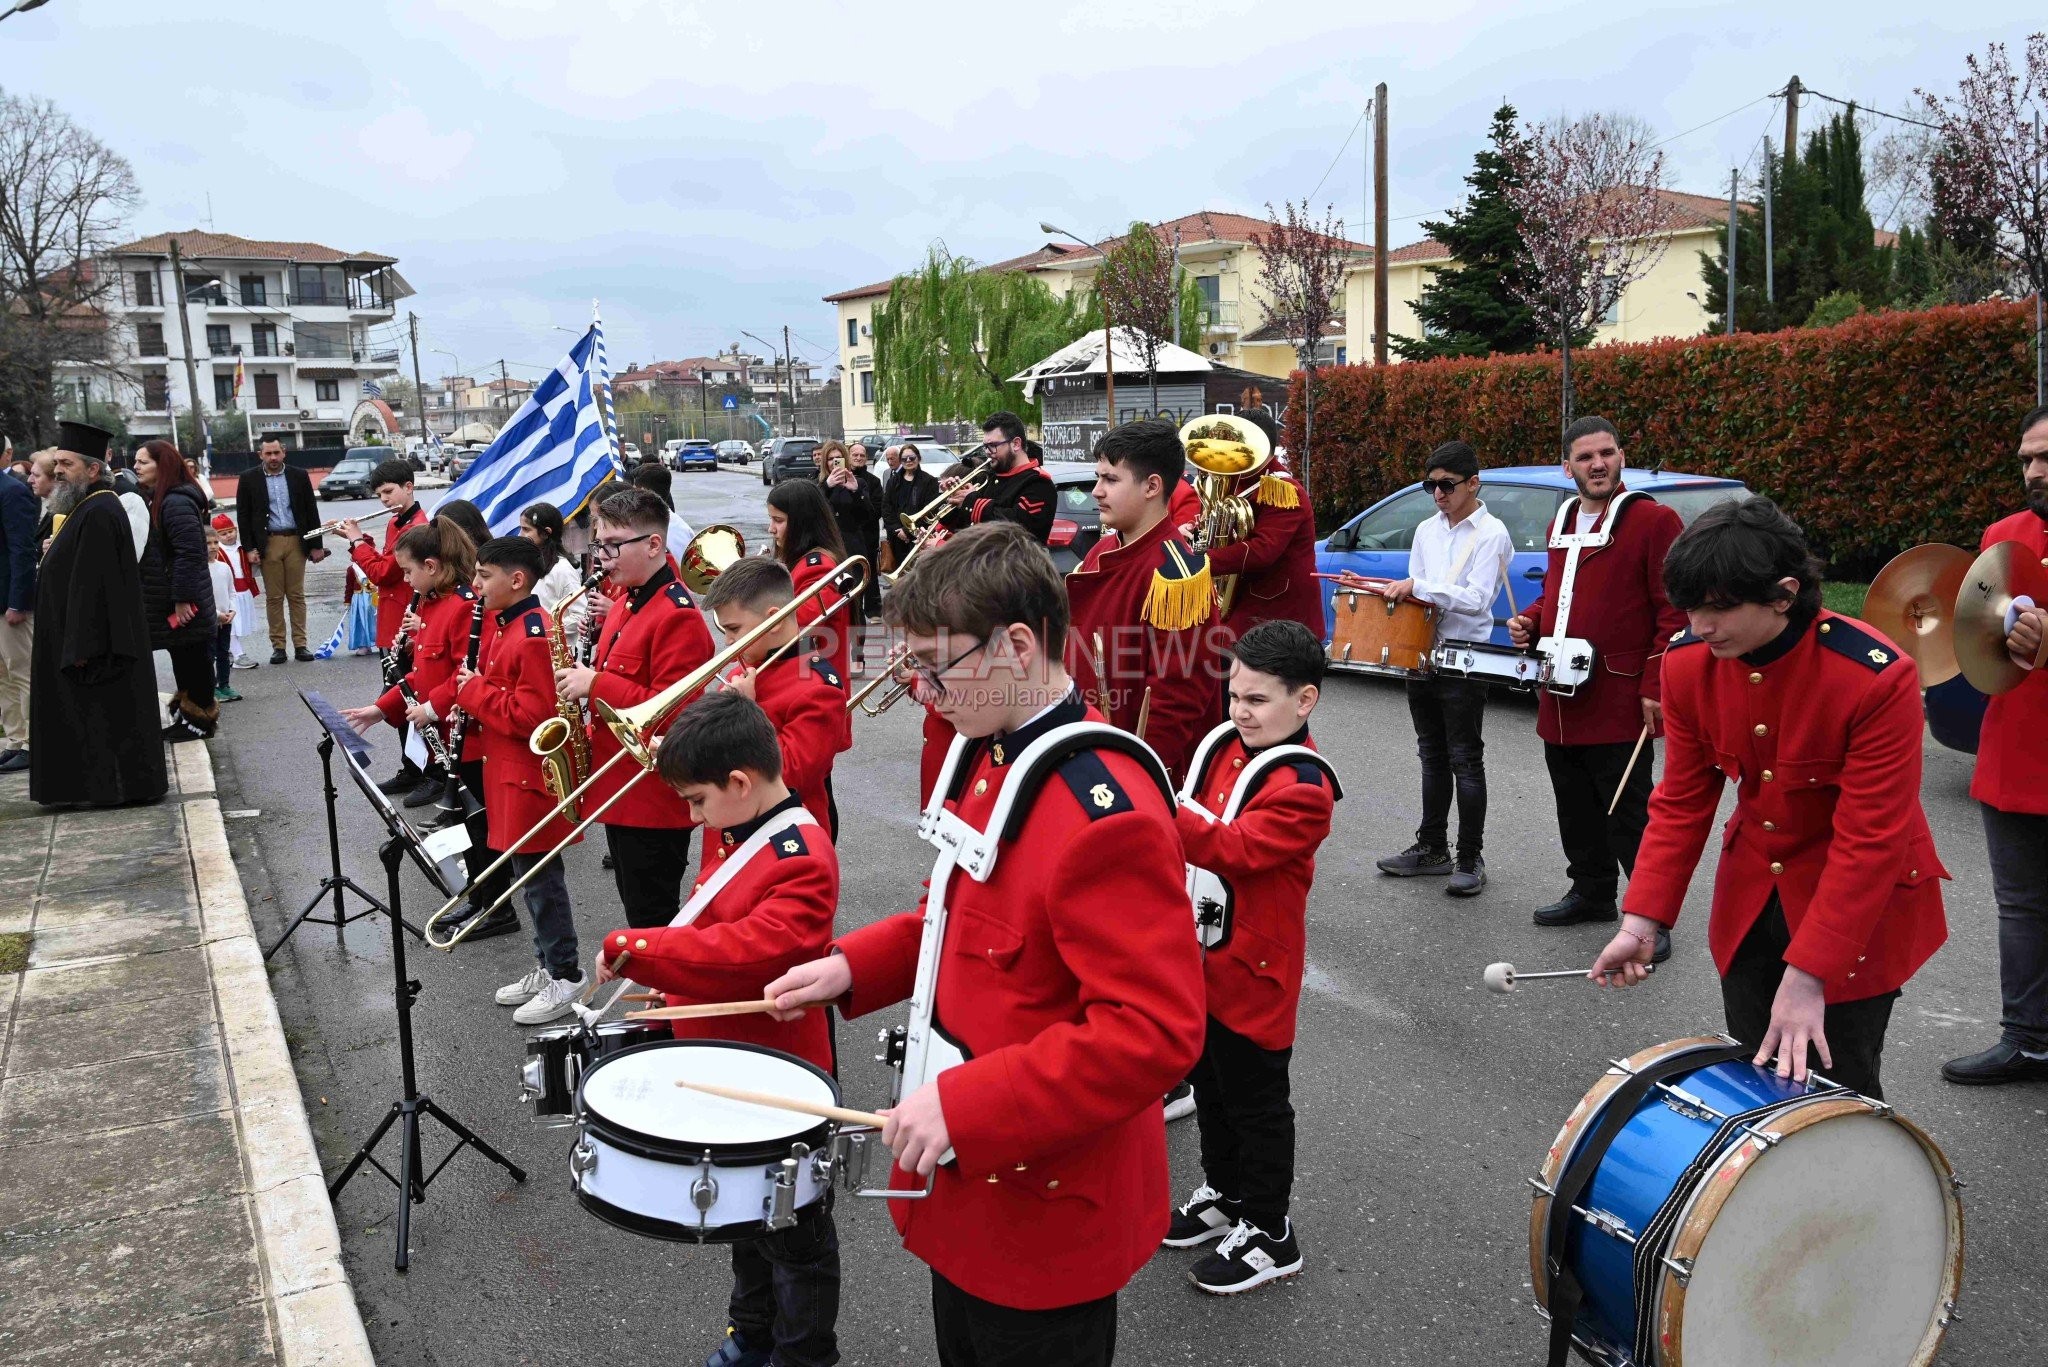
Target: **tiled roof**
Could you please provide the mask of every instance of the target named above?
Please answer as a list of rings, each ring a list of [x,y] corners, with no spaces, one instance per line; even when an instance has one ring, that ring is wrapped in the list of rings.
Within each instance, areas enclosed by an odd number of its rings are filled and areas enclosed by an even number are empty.
[[[1170,242],[1175,229],[1179,230],[1183,246],[1205,241],[1248,243],[1272,231],[1273,225],[1267,220],[1229,212],[1200,211],[1154,225],[1153,232],[1164,242]],[[1120,235],[1098,244],[1097,254],[1111,250],[1124,239]],[[1352,251],[1370,252],[1367,244],[1340,239],[1342,247]]]
[[[982,269],[997,271],[1031,270],[1071,255],[1081,255],[1081,248],[1054,243],[1047,243],[1034,251],[993,263]],[[871,297],[886,296],[894,284],[890,279],[825,296],[822,301],[836,303]]]
[[[1288,343],[1293,340],[1288,334],[1286,327],[1278,322],[1269,321],[1262,326],[1243,336],[1240,340],[1240,344]],[[1347,327],[1345,319],[1340,316],[1329,320],[1324,326],[1323,335],[1327,338],[1336,337],[1340,338],[1346,335]]]
[[[256,241],[229,235],[192,230],[157,234],[114,249],[110,256],[168,256],[170,240],[178,239],[181,256],[186,259],[215,258],[286,261],[310,264],[395,264],[397,258],[376,253],[352,253],[309,242]]]

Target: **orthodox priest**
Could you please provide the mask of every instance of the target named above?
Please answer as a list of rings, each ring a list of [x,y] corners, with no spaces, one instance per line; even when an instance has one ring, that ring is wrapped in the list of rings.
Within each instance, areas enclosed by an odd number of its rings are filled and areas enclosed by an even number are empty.
[[[36,803],[108,806],[155,801],[168,791],[167,769],[159,726],[156,681],[136,557],[127,512],[108,481],[107,450],[112,434],[82,423],[62,422],[60,429],[51,504],[59,522],[39,572],[32,677],[34,694],[31,795]]]

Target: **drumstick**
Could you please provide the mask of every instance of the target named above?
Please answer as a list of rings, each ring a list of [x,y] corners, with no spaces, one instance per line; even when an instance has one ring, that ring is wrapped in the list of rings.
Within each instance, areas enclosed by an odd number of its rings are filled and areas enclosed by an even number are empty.
[[[579,1003],[587,1004],[601,984],[594,973],[590,981],[577,999]],[[631,950],[622,949],[611,965],[616,977],[631,957]]]
[[[619,1000],[626,1002],[662,1002],[666,1000],[665,994],[658,992],[647,991],[624,994]]]
[[[1519,615],[1519,611],[1515,601],[1510,575],[1511,561],[1504,555],[1500,563],[1501,571],[1501,585],[1509,603],[1511,619]]]
[[[1109,711],[1107,666],[1102,634],[1099,630],[1093,633],[1093,660],[1097,681],[1095,693],[1094,705],[1105,714]]]
[[[1619,799],[1626,787],[1636,762],[1652,732],[1652,724],[1646,721],[1607,811],[1608,815],[1612,815],[1618,805]]]
[[[1481,978],[1489,991],[1501,994],[1511,993],[1519,982],[1537,980],[1567,978],[1585,978],[1589,970],[1583,969],[1526,973],[1520,972],[1510,963],[1501,962],[1488,965]],[[1643,965],[1645,973],[1655,973],[1656,964]]]
[[[655,1008],[626,1013],[624,1020],[674,1020],[739,1015],[765,1012],[775,1009],[771,1000],[761,999],[725,1003],[695,1004]]]
[[[1152,688],[1148,685],[1144,690],[1136,719],[1133,733],[1139,740],[1143,740],[1146,732],[1152,695]]]
[[[869,1125],[879,1129],[886,1124],[887,1117],[878,1114],[771,1094],[676,1078],[676,1086],[731,1100],[853,1124]]]

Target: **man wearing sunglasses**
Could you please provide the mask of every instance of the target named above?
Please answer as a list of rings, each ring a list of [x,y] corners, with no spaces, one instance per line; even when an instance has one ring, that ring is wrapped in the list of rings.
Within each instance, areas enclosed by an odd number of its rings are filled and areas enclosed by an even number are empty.
[[[1487,802],[1482,735],[1487,685],[1485,679],[1444,674],[1409,679],[1405,686],[1422,769],[1423,818],[1412,847],[1376,862],[1381,872],[1400,877],[1449,874],[1446,893],[1458,897],[1476,896],[1485,886],[1483,839]],[[1490,641],[1494,601],[1513,548],[1507,529],[1480,501],[1479,463],[1473,448],[1460,440],[1442,443],[1428,458],[1423,483],[1435,502],[1436,512],[1416,528],[1411,551],[1411,577],[1387,585],[1381,592],[1392,603],[1414,598],[1438,608],[1437,640]],[[1459,816],[1455,859],[1449,842],[1448,821],[1454,792]]]
[[[989,463],[994,478],[971,492],[963,494],[942,521],[953,532],[984,523],[1004,521],[1022,525],[1042,546],[1048,542],[1054,518],[1056,491],[1051,477],[1045,473],[1025,436],[1023,421],[1014,413],[1002,410],[984,419],[981,457]]]
[[[595,643],[592,666],[557,670],[557,689],[564,700],[585,704],[601,701],[618,710],[641,703],[711,659],[713,643],[700,611],[671,567],[665,535],[671,511],[658,494],[648,488],[630,487],[609,494],[596,506],[592,536],[596,565],[605,571],[609,586],[623,595],[606,613]],[[664,782],[639,782],[605,812],[602,823],[621,902],[629,927],[666,926],[678,915],[695,826],[679,794]],[[615,765],[582,799],[584,813],[595,811],[640,772],[639,765]],[[587,733],[593,773],[621,748],[610,728],[592,715]]]

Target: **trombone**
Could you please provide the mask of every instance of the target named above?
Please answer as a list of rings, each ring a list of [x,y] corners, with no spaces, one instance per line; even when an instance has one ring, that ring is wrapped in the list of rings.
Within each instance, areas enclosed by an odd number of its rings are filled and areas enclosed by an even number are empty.
[[[912,691],[917,677],[907,669],[910,653],[908,645],[902,645],[892,651],[876,677],[867,683],[849,699],[846,710],[850,713],[857,709],[866,716],[878,717]],[[878,703],[871,705],[866,700],[886,683],[891,686]],[[889,576],[884,575],[884,582],[888,582]]]
[[[825,621],[859,600],[867,585],[871,567],[865,557],[853,556],[840,563],[832,572],[777,609],[698,668],[638,705],[618,710],[599,700],[593,708],[599,719],[610,728],[622,748],[562,798],[541,822],[511,843],[510,850],[516,850],[577,803],[584,793],[619,761],[630,756],[642,767],[602,804],[581,819],[564,838],[544,854],[496,900],[445,939],[436,939],[437,928],[463,905],[470,887],[479,886],[513,858],[509,849],[432,914],[423,925],[423,939],[428,946],[451,952],[474,927],[513,898],[550,860],[558,857],[631,788],[654,771],[658,741],[653,736],[696,694],[717,680],[746,650],[793,618],[800,609],[829,589],[841,595],[811,626]],[[765,668],[808,638],[802,632],[766,656],[758,668]],[[849,585],[848,580],[857,571],[857,580]]]

